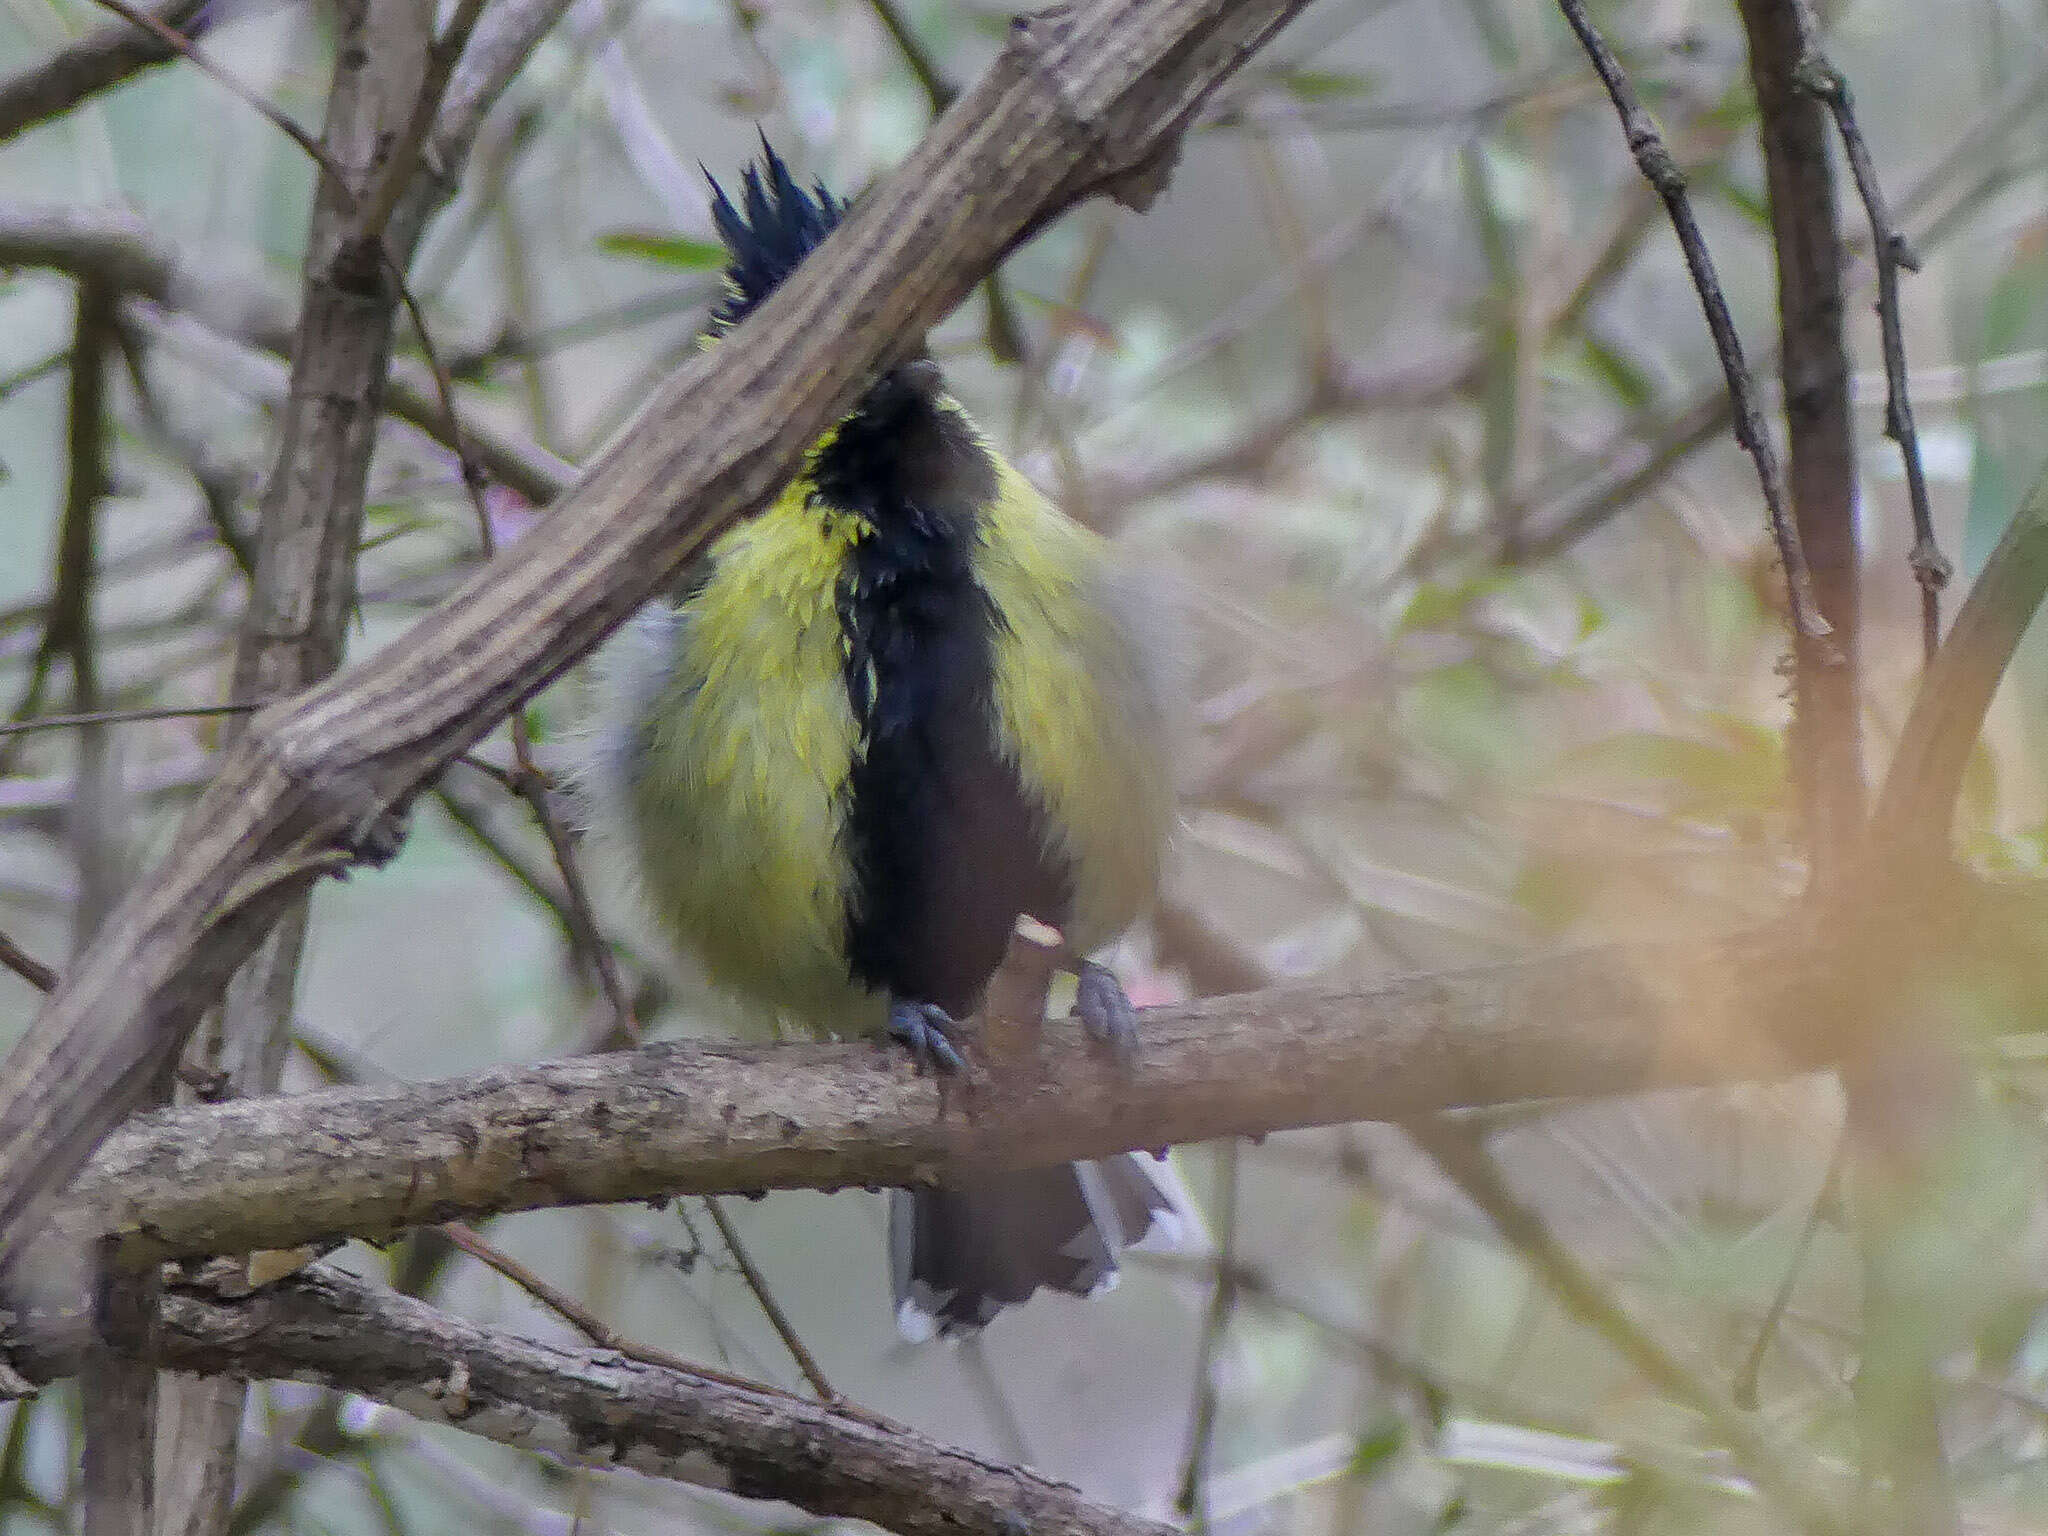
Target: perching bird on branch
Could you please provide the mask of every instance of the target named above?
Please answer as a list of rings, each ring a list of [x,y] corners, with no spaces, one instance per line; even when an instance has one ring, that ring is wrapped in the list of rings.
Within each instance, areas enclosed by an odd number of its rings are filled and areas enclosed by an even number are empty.
[[[958,1070],[961,1023],[975,1013],[1020,913],[1060,927],[1077,955],[1111,940],[1152,902],[1173,813],[1168,690],[1139,589],[1114,564],[1107,544],[1060,513],[984,440],[923,350],[875,378],[853,410],[811,448],[800,474],[765,512],[725,533],[690,570],[673,601],[650,606],[613,646],[595,783],[607,820],[625,836],[653,916],[714,981],[810,1032],[893,1036],[923,1063]],[[1178,1226],[1186,1207],[1166,1166],[1139,1155],[892,1195],[891,1232],[899,1326],[911,1337],[977,1327],[1042,1286],[1086,1295],[1114,1278],[1120,1248]],[[728,333],[825,239],[843,211],[821,185],[806,193],[764,139],[762,164],[746,170],[737,204],[713,181],[713,218],[729,255],[726,293],[710,319],[709,338]],[[1106,1046],[1130,1049],[1134,1015],[1113,975],[1081,962],[1077,1010]]]

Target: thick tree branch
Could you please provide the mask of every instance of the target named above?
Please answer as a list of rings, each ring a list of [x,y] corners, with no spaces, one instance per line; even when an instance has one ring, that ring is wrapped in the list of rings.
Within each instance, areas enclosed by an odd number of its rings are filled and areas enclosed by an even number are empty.
[[[351,240],[381,238],[384,217],[412,177],[419,141],[432,122],[439,95],[424,83],[432,71],[431,16],[407,0],[351,0],[337,8],[339,32],[321,142],[322,160],[336,171],[316,184],[288,397],[275,462],[261,496],[248,601],[239,623],[230,694],[236,700],[268,700],[328,676],[339,664],[353,606],[367,476],[391,345],[395,296],[386,285],[360,283],[346,254]],[[184,1064],[238,1095],[275,1093],[287,1048],[309,907],[304,898],[287,906],[187,1048]],[[157,1536],[220,1536],[230,1515],[245,1395],[238,1382],[170,1378],[160,1383],[156,1450],[159,1472]],[[373,188],[380,202],[375,230],[359,207]],[[387,253],[401,271],[407,251]]]
[[[1169,1536],[1173,1528],[1100,1505],[1045,1475],[975,1456],[865,1415],[623,1356],[616,1351],[545,1342],[471,1323],[322,1264],[245,1298],[227,1301],[193,1291],[168,1291],[157,1319],[133,1321],[121,1341],[168,1369],[249,1379],[288,1378],[367,1396],[428,1422],[448,1424],[513,1447],[596,1467],[619,1467],[750,1498],[786,1501],[818,1516],[867,1520],[908,1536]],[[72,1367],[76,1329],[68,1339],[53,1332],[22,1358],[46,1378]]]
[[[1620,947],[1390,982],[1368,990],[1278,989],[1147,1010],[1140,1063],[1127,1072],[1089,1048],[1071,1020],[1048,1024],[1037,1063],[941,1102],[938,1088],[874,1046],[672,1046],[490,1071],[430,1083],[366,1086],[148,1115],[111,1136],[73,1192],[64,1224],[76,1235],[115,1230],[124,1262],[288,1246],[339,1233],[382,1238],[409,1226],[500,1210],[775,1188],[919,1184],[994,1166],[1029,1167],[1124,1150],[1353,1120],[1405,1120],[1450,1107],[1646,1089],[1804,1071],[1827,1061],[1837,963],[1768,931],[1716,941]],[[2028,923],[2008,901],[2004,920],[1981,916],[1968,933],[2021,971],[2011,940]]]
[[[440,768],[602,639],[712,535],[774,494],[805,447],[851,402],[876,363],[911,346],[1008,247],[1073,201],[1101,189],[1149,196],[1199,102],[1288,19],[1304,0],[1102,0],[1085,8],[1018,20],[1009,46],[910,158],[726,344],[681,368],[543,522],[428,619],[351,674],[259,715],[185,821],[169,856],[136,888],[0,1068],[0,1269],[22,1252],[55,1194],[129,1108],[156,1065],[181,1048],[197,1018],[278,912],[318,874],[391,853],[398,829],[394,816]]]

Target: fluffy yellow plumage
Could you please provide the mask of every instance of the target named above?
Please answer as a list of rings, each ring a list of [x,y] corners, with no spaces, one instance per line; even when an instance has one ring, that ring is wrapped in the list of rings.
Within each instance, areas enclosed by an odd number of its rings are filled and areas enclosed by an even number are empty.
[[[608,656],[606,774],[649,908],[667,929],[682,936],[711,979],[811,1032],[872,1033],[883,1028],[886,1001],[849,977],[843,937],[851,876],[844,852],[848,776],[859,734],[842,675],[847,649],[836,604],[850,554],[874,528],[858,515],[816,507],[808,476],[793,483],[766,512],[726,533],[708,553],[707,576],[680,608],[661,605],[644,613]],[[1115,937],[1150,904],[1173,812],[1165,661],[1146,604],[1101,538],[1063,515],[1014,468],[997,458],[997,496],[982,510],[968,562],[1000,620],[995,629],[989,731],[1045,813],[1046,834],[1075,873],[1069,940],[1085,952]]]
[[[715,541],[676,598],[642,614],[610,654],[606,725],[593,773],[597,805],[635,864],[648,907],[677,947],[772,1022],[820,1033],[890,1033],[926,1059],[958,1065],[954,1033],[976,1008],[1020,912],[1057,925],[1082,952],[1114,938],[1153,898],[1173,809],[1169,714],[1149,608],[1104,541],[1061,514],[981,437],[924,358],[881,373],[770,509]],[[1125,1157],[898,1196],[891,1214],[899,1318],[909,1327],[973,1328],[1042,1285],[1086,1294],[1115,1274],[1117,1251],[1175,1212],[1169,1179],[1148,1159]],[[719,193],[712,210],[733,259],[713,334],[733,326],[829,232],[839,210],[825,193],[805,194],[773,152],[745,181],[745,214]],[[1112,976],[1082,965],[1080,1010],[1101,1039],[1129,1050],[1133,1017]]]

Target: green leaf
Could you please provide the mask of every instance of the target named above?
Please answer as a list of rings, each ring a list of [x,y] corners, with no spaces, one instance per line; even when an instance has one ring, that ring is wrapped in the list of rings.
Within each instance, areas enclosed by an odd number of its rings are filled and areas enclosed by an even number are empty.
[[[1375,1472],[1405,1446],[1407,1435],[1405,1425],[1397,1418],[1388,1418],[1369,1429],[1358,1439],[1346,1470],[1347,1476],[1362,1478]]]
[[[1663,783],[1674,795],[1675,804],[1695,814],[1731,815],[1772,809],[1782,797],[1784,768],[1778,743],[1767,733],[1748,734],[1730,731],[1722,741],[1651,730],[1622,732],[1587,744],[1567,754],[1564,760],[1569,767],[1617,774],[1634,780]]]
[[[727,252],[715,242],[645,231],[615,230],[600,234],[597,242],[599,249],[609,254],[645,261],[668,269],[696,272],[720,270],[726,265]]]
[[[1584,343],[1586,359],[1595,377],[1605,384],[1620,403],[1632,409],[1648,405],[1655,394],[1654,385],[1644,372],[1620,352],[1588,334]]]
[[[1420,631],[1452,628],[1465,619],[1474,603],[1502,589],[1512,578],[1511,573],[1491,572],[1479,577],[1451,583],[1425,583],[1417,587],[1396,623],[1394,633],[1398,635]]]
[[[1318,101],[1348,98],[1370,93],[1378,89],[1378,79],[1368,74],[1346,71],[1303,69],[1282,69],[1274,73],[1274,82],[1302,101]]]

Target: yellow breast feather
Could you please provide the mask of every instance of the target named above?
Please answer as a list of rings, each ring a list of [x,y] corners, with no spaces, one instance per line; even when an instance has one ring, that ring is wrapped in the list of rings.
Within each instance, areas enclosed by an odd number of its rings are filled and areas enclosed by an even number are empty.
[[[727,533],[711,547],[711,574],[681,607],[659,615],[666,633],[647,659],[659,679],[638,715],[643,729],[622,750],[643,754],[639,771],[626,774],[628,812],[642,848],[640,880],[652,912],[696,955],[713,981],[816,1029],[869,1028],[880,1008],[849,980],[844,954],[846,862],[838,850],[855,729],[843,677],[844,652],[835,601],[844,559],[864,530],[857,518],[828,516],[808,505],[801,480],[767,511]]]
[[[1124,578],[1107,543],[1054,508],[1014,467],[997,457],[998,492],[982,521],[973,567],[999,618],[995,644],[993,714],[999,744],[1047,815],[1048,839],[1074,872],[1074,908],[1068,922],[1070,941],[1085,951],[1108,941],[1148,908],[1156,894],[1161,854],[1175,814],[1163,667],[1134,611],[1142,595],[1122,590]]]

